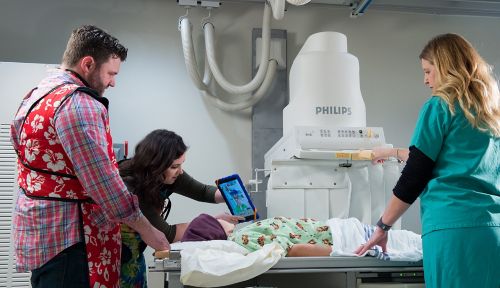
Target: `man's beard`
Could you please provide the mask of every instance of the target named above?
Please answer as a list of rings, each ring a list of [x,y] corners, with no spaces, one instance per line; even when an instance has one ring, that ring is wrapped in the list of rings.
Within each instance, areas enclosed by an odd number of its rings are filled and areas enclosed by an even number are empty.
[[[93,90],[97,91],[100,96],[103,96],[104,92],[107,87],[102,82],[99,76],[100,72],[99,69],[97,69],[91,74],[90,74],[88,83],[89,83],[90,88],[95,89]]]

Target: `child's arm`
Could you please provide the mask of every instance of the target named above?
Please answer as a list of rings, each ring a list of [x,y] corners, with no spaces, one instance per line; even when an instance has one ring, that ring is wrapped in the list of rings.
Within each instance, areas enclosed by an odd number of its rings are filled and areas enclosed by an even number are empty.
[[[287,257],[297,257],[318,256],[329,256],[332,250],[331,246],[322,245],[308,244],[294,244],[290,249],[287,255]]]

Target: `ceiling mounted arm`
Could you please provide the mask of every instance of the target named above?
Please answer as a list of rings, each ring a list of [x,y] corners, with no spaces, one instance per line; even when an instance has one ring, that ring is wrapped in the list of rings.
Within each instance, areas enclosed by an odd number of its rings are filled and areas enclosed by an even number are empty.
[[[351,13],[351,17],[356,17],[364,14],[364,13],[370,4],[371,4],[372,0],[358,0],[354,2],[353,10]]]
[[[255,76],[251,81],[243,85],[235,85],[229,82],[223,75],[216,61],[215,40],[215,28],[208,18],[202,21],[205,39],[205,71],[202,79],[198,69],[191,32],[192,28],[191,24],[187,18],[187,14],[179,19],[179,29],[181,32],[183,51],[187,70],[194,84],[209,101],[217,107],[223,110],[230,111],[243,110],[251,107],[255,104],[264,96],[271,85],[275,76],[278,63],[273,59],[269,59],[271,42],[271,30],[270,26],[272,13],[277,20],[283,18],[285,4],[285,0],[266,0],[263,17],[262,32],[262,47],[259,67]],[[234,95],[241,96],[248,95],[245,99],[234,102],[228,102],[223,100],[212,92],[209,86],[212,77],[222,89]],[[207,1],[182,0],[178,0],[179,4],[189,7],[202,4]],[[303,5],[311,0],[286,0],[290,3],[296,5]],[[215,6],[205,4],[206,9],[211,9]],[[215,2],[219,3],[219,1],[212,0],[209,2]]]

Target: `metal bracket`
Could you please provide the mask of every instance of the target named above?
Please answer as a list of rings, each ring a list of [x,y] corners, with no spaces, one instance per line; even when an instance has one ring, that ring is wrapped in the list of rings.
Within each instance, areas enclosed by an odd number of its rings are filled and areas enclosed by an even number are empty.
[[[178,30],[181,31],[181,24],[182,20],[186,19],[187,18],[189,14],[189,9],[192,8],[188,6],[184,7],[186,8],[186,14],[182,16],[179,17],[178,22]],[[191,27],[193,26],[191,25],[190,25]]]
[[[216,8],[220,7],[221,3],[221,1],[215,0],[177,0],[178,4],[179,5],[183,6],[196,7],[198,6],[208,8]]]
[[[350,161],[348,160],[347,159],[345,163],[339,163],[339,167],[345,168],[349,168],[352,167],[352,163],[348,162]]]
[[[253,190],[249,192],[254,193],[259,192],[259,190],[258,185],[262,183],[264,181],[260,180],[259,181],[258,172],[263,172],[272,171],[269,169],[265,169],[255,168],[254,171],[255,178],[248,181],[249,184],[254,186],[254,190]]]
[[[201,1],[201,5],[202,7],[211,8],[216,8],[220,7],[221,3],[220,1],[214,0],[203,0]]]
[[[205,25],[206,24],[208,23],[211,22],[212,18],[211,17],[211,8],[207,8],[208,12],[208,16],[204,17],[201,21],[201,26],[203,30]]]
[[[185,6],[189,6],[196,7],[198,5],[198,1],[196,0],[177,0],[178,4],[178,5]]]
[[[363,15],[366,10],[370,4],[371,4],[372,0],[358,0],[353,3],[353,9],[351,13],[351,17],[355,18],[355,17]]]

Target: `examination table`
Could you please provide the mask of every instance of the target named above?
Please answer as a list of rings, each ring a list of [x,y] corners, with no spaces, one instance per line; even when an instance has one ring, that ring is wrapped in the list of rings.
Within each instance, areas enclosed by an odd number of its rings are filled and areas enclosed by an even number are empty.
[[[370,257],[283,257],[270,269],[264,273],[252,279],[222,287],[305,287],[314,288],[329,287],[364,288],[373,287],[424,287],[422,261],[413,262],[409,261],[390,261],[377,259]],[[193,287],[184,285],[180,282],[181,262],[180,251],[171,251],[169,259],[157,259],[149,265],[149,272],[164,274],[164,287],[174,288],[179,287]]]

